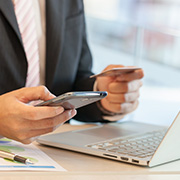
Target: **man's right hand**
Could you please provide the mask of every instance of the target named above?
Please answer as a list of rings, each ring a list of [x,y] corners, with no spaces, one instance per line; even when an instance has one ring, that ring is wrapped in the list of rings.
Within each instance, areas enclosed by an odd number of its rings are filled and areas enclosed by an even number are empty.
[[[0,96],[0,135],[27,144],[31,143],[35,137],[43,134],[51,132],[56,129],[56,127],[62,124],[76,115],[76,109],[70,110],[64,110],[64,108],[60,106],[58,107],[47,107],[49,106],[35,107],[27,104],[30,102],[37,100],[41,100],[45,101],[54,98],[55,96],[49,92],[47,88],[43,86],[36,87],[24,88],[17,90],[13,91]]]

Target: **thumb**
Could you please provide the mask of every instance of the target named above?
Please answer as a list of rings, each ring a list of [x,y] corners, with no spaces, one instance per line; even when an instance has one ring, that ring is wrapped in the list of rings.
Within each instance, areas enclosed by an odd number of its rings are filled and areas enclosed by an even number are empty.
[[[120,68],[125,66],[123,65],[115,64],[111,64],[107,66],[102,72],[106,70],[112,69],[115,68]]]
[[[16,98],[22,102],[25,103],[27,103],[31,101],[40,100],[46,101],[51,99],[55,97],[57,97],[51,93],[45,86],[38,86],[36,87],[29,87],[20,89],[16,95]]]

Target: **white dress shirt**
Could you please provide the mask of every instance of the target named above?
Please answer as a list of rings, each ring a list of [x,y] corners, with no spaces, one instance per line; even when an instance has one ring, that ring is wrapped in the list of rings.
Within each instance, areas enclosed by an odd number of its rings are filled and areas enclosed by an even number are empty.
[[[35,14],[36,28],[37,32],[38,44],[39,55],[40,61],[40,83],[41,85],[45,85],[45,71],[46,53],[46,15],[45,0],[33,0],[33,4],[35,11],[34,10]]]

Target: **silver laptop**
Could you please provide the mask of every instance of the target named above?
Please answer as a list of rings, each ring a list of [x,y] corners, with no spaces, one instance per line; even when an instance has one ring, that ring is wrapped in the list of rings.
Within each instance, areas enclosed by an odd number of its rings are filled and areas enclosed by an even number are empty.
[[[147,166],[151,167],[154,166],[180,159],[180,114],[179,112],[175,119],[169,128],[160,126],[135,122],[132,121],[119,123],[111,123],[104,125],[99,125],[90,128],[60,133],[49,135],[42,136],[37,139],[38,142],[42,144],[65,149],[98,156],[119,161],[121,161],[138,165]]]

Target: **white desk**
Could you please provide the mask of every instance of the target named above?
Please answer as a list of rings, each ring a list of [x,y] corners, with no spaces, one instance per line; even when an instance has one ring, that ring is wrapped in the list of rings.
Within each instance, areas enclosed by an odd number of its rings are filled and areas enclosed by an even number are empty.
[[[66,169],[69,171],[65,172],[31,172],[27,171],[19,172],[0,172],[0,180],[24,179],[27,180],[50,180],[48,179],[54,180],[58,179],[73,180],[95,180],[99,179],[107,180],[111,180],[124,179],[122,180],[130,179],[137,180],[135,179],[142,180],[154,180],[158,179],[169,180],[180,179],[180,161],[178,161],[164,165],[152,168],[141,167],[115,161],[97,157],[79,153],[50,147],[42,146],[35,142],[35,144],[52,158]],[[56,132],[61,132],[71,130],[80,129],[86,127],[93,126],[91,125],[78,125],[74,126],[66,124],[57,129]]]

